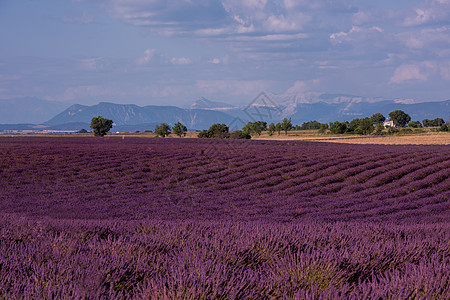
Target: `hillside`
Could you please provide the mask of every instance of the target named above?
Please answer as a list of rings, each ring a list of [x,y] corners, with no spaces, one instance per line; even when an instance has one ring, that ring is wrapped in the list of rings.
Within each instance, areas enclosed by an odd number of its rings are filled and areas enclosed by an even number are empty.
[[[151,128],[144,128],[154,130],[154,125],[164,122],[171,124],[178,122],[185,124],[190,130],[207,128],[214,123],[230,123],[233,119],[233,117],[223,112],[199,109],[184,109],[173,106],[155,106],[151,105],[142,107],[135,105],[102,102],[92,106],[74,105],[54,117],[45,123],[47,125],[55,125],[69,123],[89,123],[93,117],[100,116],[107,118],[112,119],[117,126],[123,128],[129,127],[138,128],[136,125],[151,125]]]
[[[413,101],[377,99],[365,98],[356,96],[323,94],[307,97],[299,95],[277,95],[260,93],[265,97],[257,98],[239,107],[221,102],[216,102],[203,98],[197,100],[188,108],[182,108],[174,106],[158,106],[154,105],[140,106],[132,104],[119,104],[103,102],[90,106],[75,104],[64,110],[62,103],[51,102],[32,98],[0,101],[0,130],[9,130],[12,124],[27,123],[32,127],[36,124],[44,125],[55,130],[77,130],[76,124],[89,124],[92,117],[101,116],[112,119],[115,123],[114,131],[136,131],[153,130],[156,125],[164,122],[172,125],[177,122],[185,124],[189,130],[201,130],[209,128],[213,123],[225,123],[233,130],[239,129],[248,122],[252,121],[261,120],[268,122],[278,122],[285,118],[291,118],[293,123],[299,125],[306,121],[316,120],[322,123],[349,120],[369,116],[379,111],[387,117],[389,112],[399,109],[409,114],[413,120],[433,119],[439,117],[450,121],[450,100],[438,102],[417,103]],[[25,126],[17,125],[14,129],[19,130]]]
[[[341,121],[370,116],[378,111],[387,117],[389,112],[399,109],[408,113],[412,119],[421,121],[426,118],[440,117],[446,120],[450,120],[450,101],[406,104],[388,100],[373,102],[359,98],[333,98],[320,98],[317,102],[306,103],[291,99],[279,101],[284,104],[274,108],[266,109],[267,103],[253,103],[245,107],[236,107],[222,103],[213,102],[203,98],[195,102],[189,109],[185,109],[173,106],[141,106],[126,104],[117,104],[102,102],[94,106],[73,105],[44,124],[51,125],[80,122],[89,123],[91,118],[100,115],[114,120],[115,124],[119,126],[124,125],[128,126],[148,123],[157,124],[164,122],[171,124],[178,122],[185,124],[190,130],[201,129],[206,129],[214,123],[224,123],[235,129],[239,129],[249,121],[262,120],[268,122],[280,122],[284,117],[291,118],[294,124],[300,124],[307,121],[314,120],[324,123],[332,122],[337,120]]]

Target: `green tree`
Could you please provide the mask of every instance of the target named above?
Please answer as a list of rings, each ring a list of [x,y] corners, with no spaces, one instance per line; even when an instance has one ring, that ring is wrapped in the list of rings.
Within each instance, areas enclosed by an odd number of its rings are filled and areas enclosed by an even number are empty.
[[[439,129],[439,131],[446,132],[450,131],[449,130],[449,127],[445,124],[443,124]]]
[[[199,131],[198,137],[201,138],[228,138],[230,137],[228,125],[227,127],[225,124],[220,124],[216,123],[211,126],[208,130],[204,130],[200,132]]]
[[[328,128],[328,124],[322,123],[321,125],[320,123],[319,131],[317,131],[321,134],[325,133]]]
[[[278,134],[279,136],[282,130],[282,125],[281,123],[277,123],[275,126],[275,130]]]
[[[167,124],[166,123],[162,123],[162,124],[156,126],[154,131],[157,136],[165,137],[169,135],[170,135],[171,131],[171,127]]]
[[[214,124],[209,128],[208,133],[209,137],[214,138],[228,138],[229,136],[229,128],[225,124],[221,124],[215,123],[217,124]]]
[[[230,138],[235,139],[251,139],[251,135],[246,132],[241,130],[237,130],[235,131],[231,131],[230,134]]]
[[[344,122],[334,121],[336,122],[331,122],[329,126],[330,132],[333,134],[342,134],[346,132],[347,132],[348,126],[349,125],[348,122]]]
[[[403,111],[401,110],[396,110],[389,113],[390,120],[392,120],[396,126],[404,127],[411,119],[410,116]]]
[[[349,123],[347,131],[350,132],[355,132],[356,134],[356,132],[361,120],[359,118],[355,118],[357,119],[354,119]]]
[[[357,129],[356,128],[357,133],[366,135],[370,135],[374,130],[373,120],[370,118],[363,118],[365,119],[360,119]]]
[[[253,132],[253,124],[252,122],[248,122],[247,124],[242,127],[242,131],[248,134],[252,134]]]
[[[274,123],[273,122],[269,124],[268,128],[268,132],[269,136],[272,136],[275,131],[276,131],[276,127]]]
[[[418,121],[411,121],[408,123],[408,127],[415,128],[422,128],[422,124]]]
[[[258,121],[254,122],[250,122],[245,125],[245,126],[241,129],[248,134],[258,134],[258,136],[261,135],[262,131],[265,131],[267,128],[267,123],[262,121]]]
[[[441,118],[437,118],[433,120],[434,122],[434,126],[439,127],[445,125],[445,121]]]
[[[175,123],[172,129],[174,134],[180,137],[186,136],[187,128],[187,127],[179,122],[178,122],[176,123]]]
[[[374,125],[380,124],[384,122],[387,119],[383,116],[384,115],[380,113],[376,113],[372,115],[370,119],[371,119]]]
[[[199,132],[197,136],[199,138],[209,138],[208,133],[208,131],[207,130],[203,130]]]
[[[111,119],[107,119],[100,116],[92,118],[90,126],[94,131],[94,135],[97,136],[105,136],[113,126],[113,122]]]
[[[426,119],[425,118],[422,122],[424,127],[439,127],[445,124],[445,121],[441,118],[437,118],[432,120]]]
[[[378,123],[375,128],[375,134],[378,135],[382,135],[385,128],[385,127],[382,123]]]
[[[256,134],[261,135],[262,132],[267,130],[267,123],[263,121],[257,121],[253,123],[255,133],[258,133]]]
[[[77,132],[78,133],[87,133],[89,132],[85,129],[82,129]]]
[[[286,132],[285,133],[287,136],[287,132],[291,130],[292,130],[293,126],[291,120],[291,118],[287,119],[288,118],[284,118],[281,124],[281,129]]]
[[[302,130],[309,130],[320,129],[321,122],[320,124],[319,122],[314,120],[315,121],[303,122],[299,129]]]

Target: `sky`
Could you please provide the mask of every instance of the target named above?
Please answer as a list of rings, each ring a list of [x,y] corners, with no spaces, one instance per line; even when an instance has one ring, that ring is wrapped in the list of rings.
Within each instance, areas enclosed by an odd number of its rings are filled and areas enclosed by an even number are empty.
[[[103,101],[144,105],[172,105],[185,106],[201,97],[233,104],[241,104],[249,102],[262,91],[278,94],[304,95],[326,93],[427,101],[450,100],[450,0],[384,0],[372,1],[340,0],[176,0],[0,0],[0,99],[10,99],[18,97],[35,97],[47,100],[90,105]]]

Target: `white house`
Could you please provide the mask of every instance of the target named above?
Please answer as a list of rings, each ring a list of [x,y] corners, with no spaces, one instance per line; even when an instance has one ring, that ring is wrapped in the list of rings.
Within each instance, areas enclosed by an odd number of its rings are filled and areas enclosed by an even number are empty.
[[[394,128],[396,127],[393,121],[385,121],[383,124],[385,128],[390,127]]]

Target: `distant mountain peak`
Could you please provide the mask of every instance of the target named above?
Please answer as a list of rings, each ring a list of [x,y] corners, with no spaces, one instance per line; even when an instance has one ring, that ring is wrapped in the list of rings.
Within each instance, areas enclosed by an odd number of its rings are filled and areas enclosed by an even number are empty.
[[[212,101],[203,97],[201,97],[201,98],[197,100],[192,104],[190,108],[193,109],[217,109],[234,108],[234,106],[226,103],[214,101]]]

